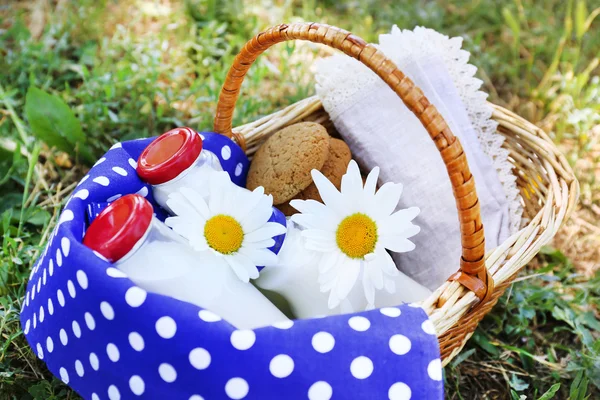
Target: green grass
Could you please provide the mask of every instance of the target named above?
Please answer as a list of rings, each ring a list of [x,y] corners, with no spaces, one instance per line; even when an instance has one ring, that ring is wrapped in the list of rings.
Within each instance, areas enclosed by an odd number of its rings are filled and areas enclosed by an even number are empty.
[[[577,168],[582,185],[582,217],[592,225],[599,225],[600,193],[597,189],[600,128],[600,83],[598,64],[600,52],[600,21],[597,1],[527,0],[506,1],[500,6],[496,0],[416,1],[383,2],[372,0],[347,2],[306,0],[253,3],[236,0],[143,1],[13,2],[0,4],[0,226],[2,237],[0,264],[0,399],[65,399],[78,397],[49,373],[25,343],[18,317],[29,271],[55,223],[63,201],[88,166],[114,142],[158,134],[180,124],[210,130],[216,102],[228,66],[248,38],[270,25],[297,20],[325,22],[348,29],[372,42],[394,24],[406,29],[423,24],[452,36],[462,36],[492,101],[510,108],[548,130]],[[462,353],[446,369],[447,396],[451,399],[496,398],[579,399],[600,397],[600,328],[598,320],[600,273],[583,273],[578,264],[585,262],[597,265],[598,260],[581,256],[565,245],[563,251],[547,249],[522,275],[482,323]],[[260,59],[248,75],[235,117],[235,124],[247,122],[314,93],[310,65],[314,57],[325,52],[303,44],[279,44]],[[586,230],[580,240],[597,244]],[[29,91],[29,105],[42,101],[43,106],[26,108]],[[54,116],[60,115],[55,124],[46,124]]]

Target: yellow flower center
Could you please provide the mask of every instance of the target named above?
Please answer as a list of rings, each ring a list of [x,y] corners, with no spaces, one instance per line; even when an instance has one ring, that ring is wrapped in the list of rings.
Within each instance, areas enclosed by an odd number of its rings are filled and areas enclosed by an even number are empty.
[[[351,258],[358,258],[362,259],[366,255],[374,251],[378,239],[377,232],[377,224],[368,216],[361,213],[355,213],[343,219],[339,225],[336,232],[336,241],[338,246],[341,251]]]
[[[213,249],[224,254],[230,254],[236,252],[242,245],[244,234],[242,227],[239,222],[230,216],[220,214],[211,218],[205,223],[204,234],[208,244]]]

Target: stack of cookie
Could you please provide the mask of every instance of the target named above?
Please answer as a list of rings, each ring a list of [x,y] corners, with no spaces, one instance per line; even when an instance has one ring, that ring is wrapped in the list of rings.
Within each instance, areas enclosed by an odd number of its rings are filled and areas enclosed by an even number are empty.
[[[302,122],[287,127],[279,131],[269,138],[259,149],[255,155],[250,167],[247,179],[247,188],[253,190],[260,186],[264,187],[265,193],[273,195],[273,204],[288,217],[297,211],[288,204],[292,199],[311,199],[322,201],[318,191],[312,180],[311,172],[314,168],[320,171],[339,189],[341,184],[341,179],[352,157],[349,147],[341,140],[330,137],[322,125],[312,122]]]

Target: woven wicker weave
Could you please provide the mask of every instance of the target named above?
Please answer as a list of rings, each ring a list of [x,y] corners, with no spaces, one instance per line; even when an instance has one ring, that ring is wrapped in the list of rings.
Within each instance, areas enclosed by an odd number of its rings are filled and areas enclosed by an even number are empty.
[[[536,255],[542,246],[549,242],[573,209],[579,195],[579,186],[568,163],[545,133],[534,125],[507,110],[495,105],[493,117],[499,124],[499,132],[506,136],[505,147],[509,149],[518,183],[524,199],[525,215],[531,221],[514,235],[488,254],[484,254],[485,245],[475,184],[459,140],[453,135],[443,118],[418,87],[376,48],[348,32],[331,26],[313,23],[278,25],[260,33],[247,43],[235,59],[221,91],[215,119],[215,131],[234,138],[251,155],[269,135],[286,126],[306,120],[319,122],[331,128],[331,123],[320,102],[316,97],[308,98],[254,122],[232,130],[232,115],[244,77],[252,64],[260,54],[273,45],[287,40],[304,40],[325,44],[359,60],[375,72],[396,92],[406,105],[420,120],[439,150],[449,173],[459,215],[462,244],[462,258],[456,262],[461,268],[422,303],[435,325],[445,366],[460,351],[486,313],[491,309],[522,267]]]

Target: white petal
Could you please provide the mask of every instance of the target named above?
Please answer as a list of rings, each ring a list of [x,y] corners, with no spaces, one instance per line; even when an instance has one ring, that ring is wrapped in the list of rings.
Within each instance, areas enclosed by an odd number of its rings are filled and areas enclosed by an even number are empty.
[[[282,234],[286,233],[286,227],[278,223],[272,222],[268,222],[258,229],[252,232],[248,233],[244,235],[244,243],[248,242],[248,243],[261,241],[273,238]]]
[[[368,174],[364,187],[364,195],[367,196],[373,196],[375,195],[376,187],[380,170],[380,169],[377,165],[376,167],[372,169],[370,173]]]
[[[290,205],[297,210],[302,213],[309,214],[314,214],[318,215],[325,214],[329,214],[330,212],[324,204],[312,199],[306,200],[301,200],[295,199],[290,201]]]
[[[376,251],[377,259],[379,260],[379,264],[378,264],[380,268],[386,275],[391,276],[398,276],[399,272],[391,256],[383,247],[379,247]]]
[[[295,214],[291,216],[291,220],[295,223],[306,229],[322,229],[327,230],[332,227],[328,225],[327,220],[319,218],[318,216],[310,214]]]
[[[385,284],[385,289],[388,293],[392,294],[396,292],[396,285],[394,281],[386,278],[385,281],[384,286]]]
[[[417,226],[410,222],[420,213],[420,209],[417,207],[412,207],[400,210],[387,217],[382,218],[378,223],[378,227],[380,235],[401,235],[408,238],[417,234],[421,229]]]
[[[333,242],[326,242],[319,240],[309,239],[307,238],[304,246],[307,250],[311,250],[321,252],[326,252],[339,251],[336,246]]]
[[[271,239],[261,241],[252,243],[252,247],[255,248],[259,249],[260,248],[269,248],[275,245],[275,240]]]
[[[365,271],[368,275],[373,284],[376,289],[380,290],[383,288],[384,282],[382,267],[378,264],[386,261],[380,259],[376,259],[370,262],[365,262]]]
[[[251,192],[246,190],[247,195],[243,203],[237,203],[234,212],[240,221],[244,219],[258,204],[264,196],[264,189],[261,185]]]
[[[229,175],[223,171],[215,171],[210,174],[209,179],[209,183],[210,193],[208,206],[212,214],[220,214],[224,211],[228,211],[222,209],[225,202],[225,197],[232,194],[231,186],[232,184]]]
[[[379,243],[384,247],[389,250],[396,252],[406,252],[411,251],[415,249],[415,244],[407,239],[401,236],[384,236],[379,239]]]
[[[197,192],[189,188],[183,187],[180,190],[181,193],[201,216],[205,219],[208,219],[210,215],[210,212],[207,204],[203,197]]]
[[[363,284],[364,294],[368,304],[374,304],[375,290],[373,284],[366,273],[363,273],[363,280],[362,278]]]
[[[360,270],[361,262],[358,260],[350,260],[344,263],[341,267],[336,293],[339,299],[345,299],[356,282],[358,278]]]
[[[277,265],[278,261],[278,256],[271,251],[267,249],[261,249],[249,247],[242,247],[239,251],[239,253],[250,259],[255,266],[273,266]]]
[[[244,282],[248,283],[250,278],[250,274],[248,270],[244,264],[237,261],[236,257],[230,256],[224,258],[227,263],[233,270],[239,279]]]
[[[340,303],[340,299],[337,296],[334,290],[333,289],[330,293],[328,300],[328,307],[329,309],[333,309],[337,307]]]
[[[402,193],[403,185],[387,182],[376,192],[374,204],[376,208],[374,211],[376,220],[379,220],[381,217],[388,216],[395,210],[397,206]]]
[[[187,218],[198,215],[198,213],[193,205],[187,199],[181,192],[175,192],[170,194],[166,202],[168,207],[172,210],[175,215],[180,216]]]
[[[341,192],[344,197],[347,201],[360,202],[362,199],[362,194],[363,190],[362,179],[357,163],[353,160],[351,160],[348,166],[346,174],[342,176],[341,185]]]
[[[339,191],[336,188],[322,173],[314,169],[310,172],[314,182],[318,189],[320,195],[327,207],[337,214],[339,215],[343,215],[347,214],[346,209],[347,211],[348,205]]]
[[[244,228],[244,232],[249,233],[259,228],[263,225],[267,223],[273,213],[272,202],[272,195],[265,196],[264,194],[258,203],[240,222]]]
[[[318,268],[319,272],[324,274],[330,270],[337,264],[338,258],[342,254],[338,251],[332,251],[334,252],[329,252],[323,255],[319,261]]]

